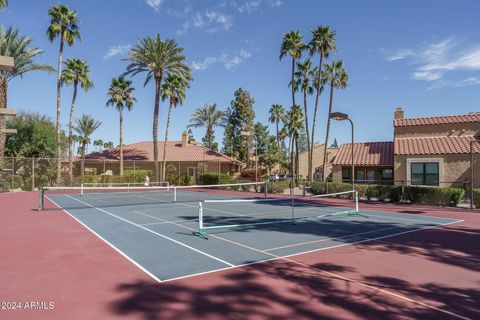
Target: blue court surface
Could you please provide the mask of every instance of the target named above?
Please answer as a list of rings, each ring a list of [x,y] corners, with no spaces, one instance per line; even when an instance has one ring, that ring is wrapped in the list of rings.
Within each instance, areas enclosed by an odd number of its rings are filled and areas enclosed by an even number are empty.
[[[291,220],[292,208],[287,201],[258,202],[244,203],[202,203],[205,226],[248,224],[246,226],[235,228],[222,228],[207,230],[208,240],[194,235],[199,228],[199,201],[184,201],[172,202],[163,193],[137,193],[126,196],[109,194],[62,194],[49,195],[48,199],[60,207],[86,227],[155,279],[162,282],[215,271],[287,257],[300,254],[360,243],[454,223],[459,220],[407,214],[362,211],[361,205],[359,215],[342,214],[342,207],[309,203],[300,203],[294,206],[296,221]],[[215,194],[215,200],[223,197]]]

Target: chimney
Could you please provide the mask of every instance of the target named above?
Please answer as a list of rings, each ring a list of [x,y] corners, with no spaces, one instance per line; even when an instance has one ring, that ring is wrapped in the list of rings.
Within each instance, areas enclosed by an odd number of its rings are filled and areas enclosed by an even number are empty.
[[[404,112],[402,108],[403,107],[397,107],[394,113],[394,119],[403,119],[404,117]]]
[[[187,131],[183,131],[185,132],[182,132],[182,147],[185,148],[189,145],[189,135]]]

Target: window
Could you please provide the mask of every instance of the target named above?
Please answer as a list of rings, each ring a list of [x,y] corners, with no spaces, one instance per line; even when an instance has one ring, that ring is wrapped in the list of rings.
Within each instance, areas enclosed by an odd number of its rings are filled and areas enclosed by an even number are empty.
[[[365,170],[363,169],[359,169],[357,170],[356,171],[356,178],[355,176],[356,181],[361,182],[359,183],[364,182],[365,182],[366,178],[365,180]]]
[[[381,173],[382,177],[382,183],[385,184],[393,184],[393,169],[388,168],[384,168]]]
[[[439,186],[439,163],[435,162],[429,163],[411,163],[411,185],[422,185]]]
[[[343,167],[342,170],[342,181],[350,181],[351,179],[351,168],[345,167]]]
[[[367,172],[367,178],[368,182],[372,183],[375,182],[375,170],[371,169],[368,169]]]

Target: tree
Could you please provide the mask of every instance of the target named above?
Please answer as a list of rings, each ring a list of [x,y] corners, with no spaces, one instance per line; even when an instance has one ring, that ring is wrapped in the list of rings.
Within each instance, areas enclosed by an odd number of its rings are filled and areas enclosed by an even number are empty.
[[[111,79],[111,84],[107,92],[109,99],[106,104],[106,106],[115,106],[119,114],[119,142],[120,164],[120,175],[123,175],[123,111],[125,107],[129,112],[133,107],[133,105],[136,100],[133,96],[134,89],[131,85],[132,81],[125,80],[121,75],[120,77]]]
[[[330,87],[330,92],[329,109],[327,118],[327,122],[325,140],[325,147],[323,151],[323,169],[322,167],[323,175],[322,175],[324,182],[326,178],[325,174],[326,174],[327,153],[327,149],[330,130],[330,114],[332,113],[333,101],[334,89],[341,89],[345,88],[348,84],[348,74],[344,68],[343,63],[340,59],[339,61],[334,61],[329,65],[325,65],[325,80],[329,83]]]
[[[285,130],[284,134],[289,137],[290,168],[291,174],[296,174],[296,179],[298,179],[298,160],[299,146],[298,141],[301,133],[304,129],[304,123],[302,110],[299,105],[295,105],[287,114],[286,121],[284,129]]]
[[[295,71],[295,66],[296,60],[300,59],[302,55],[303,51],[306,47],[303,41],[303,37],[299,31],[291,31],[285,34],[284,34],[281,46],[279,59],[282,60],[285,56],[289,55],[292,60],[291,73],[291,79],[290,86],[291,84],[292,103],[292,107],[296,105],[295,100],[295,81],[294,77]]]
[[[76,124],[74,127],[75,132],[80,136],[81,142],[81,147],[82,154],[81,152],[82,157],[81,166],[81,173],[83,176],[84,170],[84,165],[85,155],[87,148],[87,146],[90,142],[90,137],[94,132],[102,123],[102,122],[95,120],[92,116],[88,115],[82,114],[82,116],[76,119]]]
[[[168,39],[163,41],[158,33],[155,37],[149,37],[142,39],[130,50],[129,55],[125,60],[130,62],[125,73],[129,75],[134,76],[140,73],[146,73],[146,78],[144,85],[146,86],[153,78],[155,82],[155,97],[153,123],[153,141],[154,163],[154,175],[156,180],[159,180],[158,143],[158,127],[159,107],[161,92],[162,79],[172,73],[177,75],[187,80],[191,80],[191,69],[185,62],[185,57],[183,54],[184,49],[179,47],[175,40]]]
[[[253,133],[254,125],[255,112],[253,108],[254,100],[247,91],[240,88],[234,92],[234,100],[231,101],[231,105],[227,110],[227,123],[225,129],[223,144],[224,144],[224,150],[227,155],[235,157],[251,166],[250,151],[253,144],[253,135],[245,137],[241,135],[241,131]]]
[[[113,148],[114,145],[113,142],[109,141],[104,143],[104,148],[107,149]]]
[[[316,93],[315,100],[311,139],[312,143],[310,147],[310,154],[313,155],[313,150],[315,142],[315,132],[316,126],[319,97],[323,90],[323,80],[324,78],[322,74],[323,59],[328,58],[331,51],[336,52],[336,47],[335,40],[336,32],[328,26],[319,26],[312,30],[312,39],[309,44],[310,53],[312,56],[317,53],[319,54],[319,63],[317,69],[318,73],[314,81]],[[313,173],[311,170],[309,179],[313,179]],[[312,158],[310,158],[310,168],[312,168]]]
[[[167,118],[167,124],[165,132],[165,136],[163,152],[162,163],[162,174],[161,179],[162,181],[166,179],[166,161],[167,151],[168,131],[170,127],[171,115],[172,109],[178,105],[182,105],[185,98],[185,92],[188,87],[189,89],[189,81],[184,78],[179,76],[175,74],[169,74],[162,86],[162,101],[169,100],[169,106]]]
[[[189,143],[195,142],[195,139],[192,131],[189,127],[188,131],[188,135]],[[187,127],[188,129],[188,126]]]
[[[330,146],[333,148],[338,148],[338,145],[337,140],[338,139],[334,138],[334,141],[332,145]]]
[[[62,73],[61,80],[62,84],[70,85],[73,84],[73,93],[70,112],[69,119],[69,134],[68,138],[69,150],[69,178],[70,184],[73,183],[73,159],[74,155],[73,148],[73,116],[77,94],[78,85],[80,84],[81,88],[86,92],[93,87],[93,82],[90,78],[90,70],[88,65],[86,61],[78,59],[67,59],[64,64],[65,64],[65,68]]]
[[[0,55],[13,57],[15,62],[15,67],[13,71],[0,71],[0,109],[4,109],[7,108],[8,93],[8,87],[9,81],[15,78],[20,77],[29,72],[34,71],[53,71],[53,68],[44,64],[36,64],[33,59],[42,54],[44,51],[36,47],[32,46],[32,39],[26,36],[20,35],[19,30],[10,27],[5,31],[1,25],[0,27]],[[5,138],[5,135],[0,134],[0,172],[2,172],[4,164]],[[5,128],[5,117],[0,115],[0,130]]]
[[[77,23],[79,22],[75,11],[71,10],[66,6],[61,4],[58,4],[51,7],[48,12],[50,19],[50,25],[47,30],[47,37],[52,43],[58,36],[60,40],[58,59],[57,76],[57,92],[56,121],[57,143],[57,150],[56,154],[57,162],[57,183],[61,183],[61,154],[62,156],[60,145],[60,124],[61,102],[61,72],[64,42],[69,46],[71,46],[75,43],[76,39],[81,39],[81,37]]]
[[[284,121],[285,115],[285,110],[283,106],[279,104],[273,104],[270,109],[269,112],[269,120],[270,122],[275,124],[276,128],[276,136],[278,147],[280,148],[279,126],[279,123]]]
[[[8,6],[8,0],[0,0],[0,8],[4,8]]]
[[[315,72],[312,68],[310,59],[306,59],[303,63],[297,63],[297,71],[295,74],[296,81],[295,86],[295,91],[300,90],[303,95],[304,113],[305,129],[305,133],[307,152],[307,180],[312,176],[311,172],[311,168],[312,164],[311,157],[310,141],[309,132],[308,113],[307,102],[307,95],[313,94],[314,90],[312,83]]]
[[[8,156],[17,157],[32,157],[51,158],[55,157],[56,149],[56,136],[55,125],[53,121],[47,117],[36,113],[21,112],[15,117],[13,117],[7,121],[8,126],[11,128],[17,129],[17,134],[6,136],[5,154]]]
[[[95,147],[97,151],[101,151],[102,148],[104,144],[103,140],[99,139],[95,140],[94,140],[93,144]]]
[[[202,127],[206,128],[205,138],[203,138],[203,142],[208,148],[212,149],[214,146],[214,127],[225,127],[226,123],[226,113],[217,109],[217,104],[210,105],[205,103],[204,105],[196,109],[193,115],[191,116],[189,124],[186,128],[198,128]]]

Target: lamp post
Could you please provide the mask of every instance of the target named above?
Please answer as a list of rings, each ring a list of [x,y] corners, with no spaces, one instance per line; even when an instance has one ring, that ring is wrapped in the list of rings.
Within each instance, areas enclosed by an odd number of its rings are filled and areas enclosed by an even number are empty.
[[[347,120],[350,122],[351,126],[351,161],[352,161],[351,165],[352,185],[352,190],[356,189],[355,188],[355,176],[354,171],[355,167],[354,162],[354,126],[353,121],[349,118],[347,114],[339,112],[334,112],[330,114],[330,119],[336,120],[339,121],[343,121]],[[325,148],[327,147],[326,145]]]
[[[254,134],[252,135],[253,134],[249,131],[240,131],[240,135],[244,137],[248,137],[253,136],[255,145],[255,182],[259,181],[258,180],[258,155],[257,140]],[[248,162],[248,159],[247,160]]]

